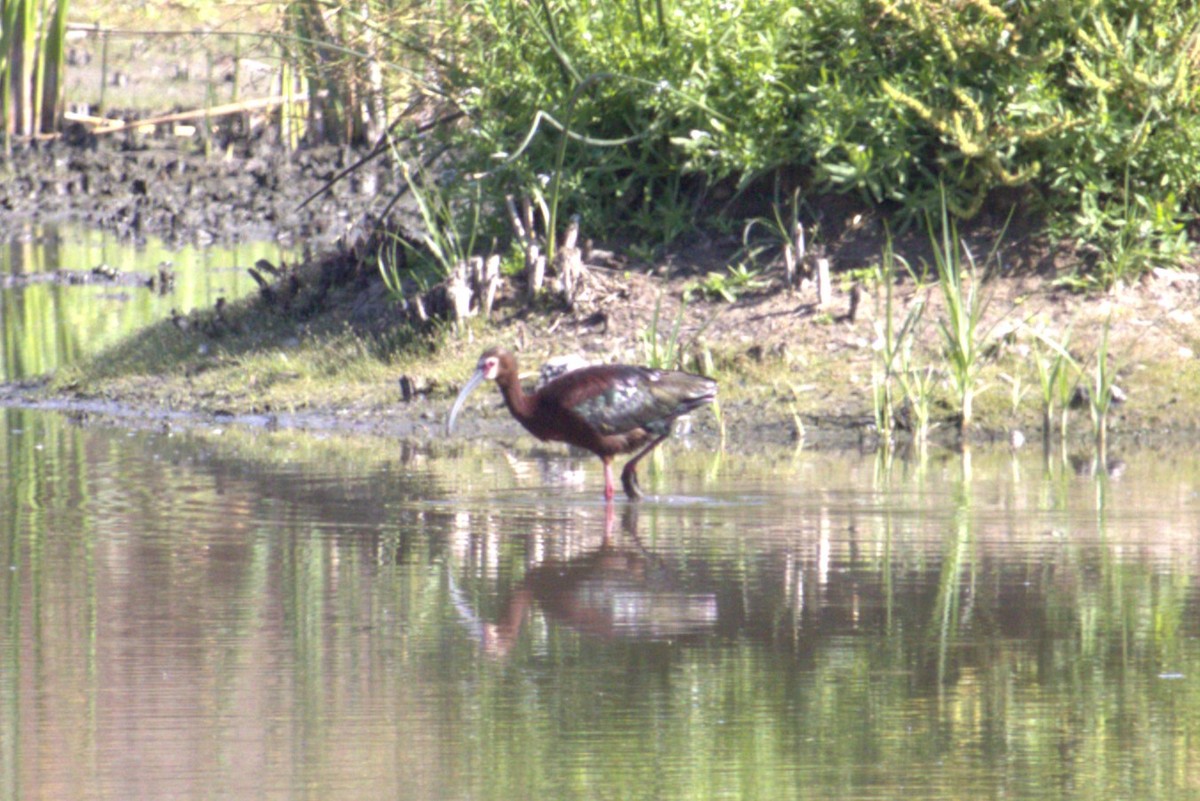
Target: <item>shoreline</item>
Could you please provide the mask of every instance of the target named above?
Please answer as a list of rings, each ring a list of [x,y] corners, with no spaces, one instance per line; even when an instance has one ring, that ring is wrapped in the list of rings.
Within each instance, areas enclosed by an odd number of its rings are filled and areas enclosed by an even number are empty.
[[[570,309],[545,303],[530,308],[518,279],[506,278],[490,320],[469,319],[456,335],[446,324],[430,333],[404,334],[408,314],[388,295],[376,270],[354,262],[354,240],[329,220],[345,220],[388,198],[386,170],[376,163],[373,192],[346,184],[300,211],[294,206],[338,171],[346,152],[284,154],[267,145],[221,160],[160,149],[81,148],[63,144],[27,149],[10,163],[0,196],[25,198],[0,215],[7,222],[67,218],[137,238],[131,219],[140,219],[142,233],[165,233],[181,245],[211,238],[211,220],[226,220],[219,236],[261,235],[263,228],[244,224],[258,215],[273,237],[302,237],[316,253],[293,269],[299,295],[272,306],[266,292],[217,310],[197,310],[188,331],[157,323],[103,354],[35,383],[0,388],[0,405],[59,409],[71,414],[166,420],[185,413],[200,420],[245,419],[252,425],[342,429],[400,436],[435,428],[485,344],[503,344],[518,351],[529,369],[540,359],[575,352],[596,363],[645,363],[650,341],[671,333],[682,356],[714,367],[730,439],[754,443],[791,444],[802,433],[807,447],[867,447],[873,442],[872,384],[887,305],[881,288],[863,277],[879,257],[856,242],[843,251],[824,243],[836,273],[831,306],[820,308],[812,285],[784,286],[782,264],[763,263],[756,286],[728,300],[696,293],[705,276],[720,275],[736,248],[736,241],[697,239],[648,262],[612,249],[588,266],[601,288]],[[1040,337],[1065,340],[1078,366],[1077,384],[1087,387],[1102,337],[1108,334],[1111,368],[1129,401],[1111,412],[1113,439],[1189,443],[1200,440],[1200,319],[1200,281],[1193,272],[1157,270],[1138,283],[1091,295],[1072,293],[1045,276],[1020,271],[985,283],[989,303],[981,327],[991,352],[981,375],[974,442],[1006,441],[1018,429],[1029,443],[1040,438],[1039,388],[1031,366]],[[925,317],[912,345],[919,364],[945,371],[938,286],[896,275],[893,321],[920,305]],[[934,396],[935,444],[954,443],[953,411],[947,391]],[[1090,424],[1085,413],[1074,412],[1070,440],[1082,439]],[[169,174],[179,173],[161,187],[136,170]],[[274,168],[305,177],[262,182]],[[921,242],[904,243],[911,263],[919,263]],[[397,383],[403,378],[416,388],[407,404]]]

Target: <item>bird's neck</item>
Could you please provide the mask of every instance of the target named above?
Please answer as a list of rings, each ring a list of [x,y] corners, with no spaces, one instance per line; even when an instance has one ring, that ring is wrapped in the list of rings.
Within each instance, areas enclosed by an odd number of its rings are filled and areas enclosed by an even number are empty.
[[[508,374],[499,381],[499,387],[507,407],[514,418],[528,428],[534,416],[535,397],[525,393],[516,374]]]

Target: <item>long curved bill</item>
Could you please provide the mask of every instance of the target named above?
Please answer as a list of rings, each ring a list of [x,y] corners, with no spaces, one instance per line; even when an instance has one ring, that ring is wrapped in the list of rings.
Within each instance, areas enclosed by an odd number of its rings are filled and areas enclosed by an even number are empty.
[[[458,414],[470,394],[484,379],[484,374],[481,370],[477,370],[462,389],[456,399],[449,414],[447,425],[447,434],[452,433],[454,424]]]

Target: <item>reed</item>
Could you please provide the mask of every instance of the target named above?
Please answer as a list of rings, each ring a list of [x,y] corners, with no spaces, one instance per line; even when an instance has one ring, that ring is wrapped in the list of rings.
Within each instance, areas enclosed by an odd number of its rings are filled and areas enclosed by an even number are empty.
[[[50,132],[58,128],[65,95],[66,33],[68,6],[67,0],[61,0],[53,5],[40,40],[38,54],[38,85],[34,95],[40,99],[39,132]],[[47,13],[44,5],[42,13]]]
[[[654,311],[650,323],[641,331],[642,361],[646,366],[657,369],[680,369],[682,365],[683,355],[680,339],[680,333],[685,314],[686,300],[681,302],[673,323],[668,331],[661,330],[661,294],[656,300]]]
[[[940,231],[935,231],[929,220],[929,235],[944,305],[944,316],[939,322],[943,345],[942,352],[948,368],[951,386],[958,403],[960,418],[960,433],[966,434],[972,425],[974,399],[980,387],[979,378],[983,362],[981,324],[986,305],[978,286],[978,276],[973,256],[960,240],[957,225],[948,213],[948,204],[943,203],[941,210]]]
[[[64,92],[66,18],[69,6],[67,0],[39,3],[32,0],[4,0],[0,5],[0,111],[4,120],[3,132],[7,150],[13,136],[27,137],[56,130],[61,115]]]
[[[1087,403],[1098,453],[1103,457],[1106,450],[1109,413],[1114,401],[1115,372],[1109,360],[1109,337],[1111,325],[1111,317],[1105,323],[1100,343],[1096,353],[1091,376],[1091,385],[1087,394]]]
[[[1034,331],[1035,338],[1032,352],[1039,385],[1042,408],[1042,421],[1043,439],[1047,441],[1053,428],[1053,417],[1056,407],[1060,414],[1060,437],[1066,437],[1068,430],[1068,411],[1071,397],[1079,367],[1067,350],[1072,332],[1068,329],[1059,341],[1040,331]]]
[[[421,100],[443,94],[445,70],[455,50],[446,36],[464,10],[451,2],[428,6],[416,0],[372,0],[353,6],[327,3],[322,0],[295,0],[286,4],[282,34],[283,58],[306,86],[308,98],[306,134],[310,143],[376,144],[390,124],[388,117],[395,105],[419,106]]]
[[[885,445],[891,445],[897,423],[898,412],[904,406],[915,406],[927,411],[929,407],[925,381],[915,380],[913,350],[918,328],[926,307],[923,297],[917,297],[898,329],[895,324],[896,304],[894,294],[896,263],[907,265],[894,251],[890,231],[886,239],[881,259],[874,269],[875,285],[884,287],[884,305],[883,318],[877,325],[877,336],[872,377],[874,419],[877,431]],[[918,431],[922,438],[928,429],[927,424]]]
[[[467,214],[460,214],[451,196],[430,176],[427,166],[417,162],[415,167],[401,161],[401,172],[422,220],[423,228],[419,235],[424,251],[412,247],[407,240],[400,240],[418,267],[406,273],[423,285],[431,282],[420,277],[432,275],[433,281],[448,277],[474,254],[476,241],[480,228],[481,205],[476,185],[476,194],[465,202]],[[385,284],[396,294],[403,295],[396,290],[402,285],[402,276],[397,273],[398,259],[381,260],[380,267]]]

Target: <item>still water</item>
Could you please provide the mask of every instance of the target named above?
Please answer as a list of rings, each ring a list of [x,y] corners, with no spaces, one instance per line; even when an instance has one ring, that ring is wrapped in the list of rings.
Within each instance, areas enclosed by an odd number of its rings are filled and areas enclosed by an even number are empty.
[[[246,269],[262,258],[277,266],[295,253],[274,243],[258,242],[225,246],[171,248],[155,237],[136,245],[109,232],[72,226],[29,225],[22,230],[6,230],[0,244],[0,382],[19,380],[48,373],[109,346],[175,311],[183,315],[197,308],[211,308],[220,297],[232,302],[257,288]],[[64,270],[61,280],[45,281],[50,272]],[[109,281],[95,273],[113,270],[118,277]],[[159,272],[170,277],[164,286]]]
[[[774,451],[749,457],[676,448],[642,473],[649,501],[604,508],[598,460],[559,452],[457,442],[420,446],[385,440],[228,428],[175,433],[96,427],[39,411],[3,410],[0,443],[0,795],[4,799],[318,798],[323,799],[729,799],[1195,798],[1200,792],[1200,601],[1197,589],[1200,456],[1131,452],[1108,473],[1088,461],[989,452],[886,465],[873,456]]]

